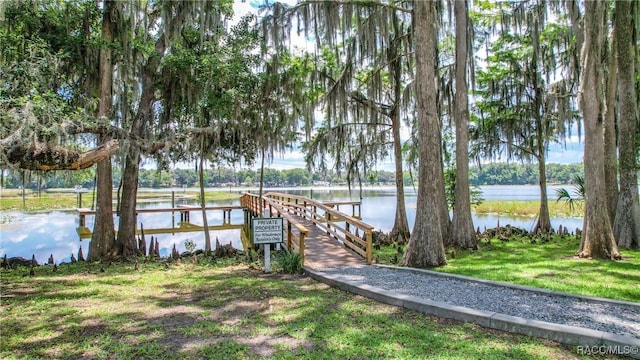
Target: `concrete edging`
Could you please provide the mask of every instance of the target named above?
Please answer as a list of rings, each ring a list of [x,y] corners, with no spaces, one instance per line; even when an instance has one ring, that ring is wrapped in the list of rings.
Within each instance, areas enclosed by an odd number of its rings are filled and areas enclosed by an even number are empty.
[[[543,338],[565,344],[586,347],[604,346],[614,350],[622,351],[627,348],[635,349],[636,353],[623,354],[640,360],[640,355],[637,351],[640,347],[640,339],[573,326],[552,323],[512,316],[499,313],[452,305],[446,303],[428,300],[408,295],[397,294],[387,290],[368,285],[360,284],[345,280],[338,280],[336,276],[329,275],[319,270],[304,267],[305,271],[314,279],[334,287],[387,304],[404,308],[439,317],[452,319],[464,322],[472,322],[484,327],[535,337]],[[545,289],[543,293],[563,296],[571,294],[551,292]],[[500,283],[492,282],[496,286],[501,286]],[[584,299],[590,299],[589,297],[577,296]],[[414,271],[420,269],[400,269]],[[530,289],[527,287],[517,287],[521,289]]]

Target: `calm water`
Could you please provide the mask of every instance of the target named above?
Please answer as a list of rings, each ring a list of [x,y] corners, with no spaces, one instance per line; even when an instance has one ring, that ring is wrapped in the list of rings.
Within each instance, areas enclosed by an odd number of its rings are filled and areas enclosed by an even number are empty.
[[[76,230],[78,226],[78,217],[76,211],[52,211],[35,213],[13,212],[3,212],[0,218],[0,256],[21,256],[28,259],[34,254],[39,262],[44,263],[52,253],[57,263],[70,260],[71,254],[77,254],[81,246],[86,257],[88,251],[89,239],[79,240]],[[378,230],[388,232],[392,229],[395,213],[395,190],[391,188],[379,188],[375,189],[363,188],[361,214],[364,221],[372,225]],[[493,186],[482,188],[484,199],[521,200],[536,200],[539,195],[537,186]],[[199,249],[204,248],[204,234],[197,232],[164,234],[157,235],[161,256],[169,256],[174,243],[180,252],[185,251],[185,241],[190,240],[194,241]],[[474,215],[474,226],[482,229],[495,227],[498,223],[502,226],[509,224],[529,230],[535,225],[535,217],[509,217],[493,215]],[[285,189],[287,192],[311,197],[316,200],[360,200],[360,191],[309,189]],[[143,213],[138,216],[138,224],[142,222],[145,228],[169,228],[180,221],[179,213],[172,215],[168,213]],[[222,244],[230,243],[237,248],[242,248],[240,240],[239,230],[212,231],[212,243],[217,237]],[[416,212],[416,195],[414,190],[409,188],[406,196],[407,214],[411,230]],[[561,224],[571,229],[581,228],[583,220],[572,218],[556,218],[551,220],[554,228]],[[209,225],[222,224],[223,211],[209,211],[207,214]],[[166,208],[172,206],[166,202],[139,204],[139,208]],[[190,223],[202,225],[202,215],[200,211],[192,211]],[[232,215],[232,223],[240,223],[243,218],[242,210],[233,210]],[[211,203],[208,205],[237,205],[239,201]],[[94,217],[87,216],[86,226],[92,230]],[[343,206],[339,209],[350,214],[352,206]],[[195,202],[183,201],[175,204],[196,205]],[[549,188],[550,199],[554,196],[555,190]],[[116,227],[118,223],[117,216],[114,220]],[[146,235],[147,243],[151,237]],[[278,189],[274,191],[285,191]]]

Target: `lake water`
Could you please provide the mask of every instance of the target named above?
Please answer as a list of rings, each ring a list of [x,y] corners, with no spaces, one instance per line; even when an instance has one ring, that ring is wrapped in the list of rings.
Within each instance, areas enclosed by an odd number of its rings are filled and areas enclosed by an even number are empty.
[[[78,214],[74,211],[18,212],[8,211],[0,215],[0,256],[31,258],[33,254],[40,263],[46,262],[51,254],[57,263],[69,261],[72,253],[76,255],[81,246],[86,257],[88,251],[89,239],[80,240],[76,230],[78,226]],[[395,211],[395,190],[391,188],[372,188],[364,187],[361,211],[363,221],[374,226],[376,230],[390,231],[393,226]],[[539,195],[538,186],[488,186],[481,188],[484,200],[537,200]],[[360,200],[360,192],[357,188],[352,190],[295,188],[273,190],[308,196],[323,201],[333,200],[337,201]],[[199,250],[204,248],[204,234],[197,232],[153,235],[158,238],[161,256],[168,256],[174,244],[180,252],[186,251],[184,243],[189,239],[195,242]],[[535,225],[536,217],[510,217],[494,215],[473,215],[474,226],[482,229],[509,224],[529,230]],[[175,213],[172,218],[171,213],[143,213],[138,215],[138,224],[142,223],[146,229],[153,228],[169,228],[180,222],[180,213]],[[212,231],[212,243],[217,237],[222,245],[231,243],[235,248],[242,248],[240,240],[239,230]],[[408,187],[406,197],[407,213],[410,229],[412,229],[416,211],[416,192]],[[552,218],[552,224],[556,229],[559,224],[572,229],[582,228],[582,219],[574,218]],[[222,224],[223,211],[208,211],[207,216],[210,225]],[[138,208],[166,208],[171,206],[168,202],[140,203]],[[190,223],[202,225],[202,215],[200,211],[192,211]],[[241,223],[243,218],[242,210],[233,210],[231,214],[233,223]],[[239,201],[209,203],[212,206],[223,205],[238,205]],[[86,227],[93,229],[94,216],[86,216]],[[176,205],[196,205],[195,201],[176,201]],[[350,214],[351,206],[344,206],[339,209]],[[550,199],[555,195],[555,191],[551,186],[548,191]],[[118,223],[117,216],[114,221],[117,227]],[[185,189],[174,189],[178,192]],[[146,241],[151,238],[147,234]]]

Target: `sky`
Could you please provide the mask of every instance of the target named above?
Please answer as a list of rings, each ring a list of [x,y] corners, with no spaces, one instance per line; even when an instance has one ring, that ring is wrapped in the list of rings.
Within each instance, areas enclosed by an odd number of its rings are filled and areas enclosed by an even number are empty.
[[[564,144],[551,144],[547,158],[547,163],[558,163],[563,164],[578,163],[582,162],[583,156],[583,142],[576,136],[570,136]],[[275,154],[271,163],[266,166],[281,170],[285,169],[300,168],[305,168],[306,164],[304,159],[304,155],[297,146],[295,149],[283,154]],[[234,18],[232,22],[238,21],[240,17],[249,13],[256,13],[258,8],[263,5],[265,0],[235,0],[234,5]],[[393,160],[390,158],[379,164],[378,170],[394,171]],[[295,4],[298,0],[279,0],[282,2],[290,4]],[[408,136],[408,131],[404,131],[405,135],[405,140]]]
[[[567,140],[566,144],[551,144],[546,163],[568,164],[581,163],[583,159],[583,151],[584,143],[579,141],[577,136]],[[298,150],[294,150],[283,154],[275,154],[272,163],[265,166],[275,169],[282,170],[297,168],[306,168],[306,164],[304,158],[304,154]],[[394,171],[393,161],[390,158],[378,164],[377,170]]]

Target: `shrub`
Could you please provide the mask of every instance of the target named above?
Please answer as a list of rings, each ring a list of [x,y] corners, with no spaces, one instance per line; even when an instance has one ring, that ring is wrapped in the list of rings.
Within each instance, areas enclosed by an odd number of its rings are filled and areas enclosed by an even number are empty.
[[[286,251],[281,252],[276,259],[279,265],[283,272],[291,274],[302,273],[302,257],[297,253],[288,251],[284,250]]]

